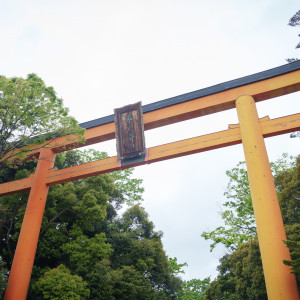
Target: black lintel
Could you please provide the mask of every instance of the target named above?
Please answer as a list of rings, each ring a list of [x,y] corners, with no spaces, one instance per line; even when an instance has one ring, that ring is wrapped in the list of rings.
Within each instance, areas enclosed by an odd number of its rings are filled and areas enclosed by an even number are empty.
[[[275,77],[298,70],[300,69],[300,61],[295,61],[297,62],[290,63],[274,68],[257,73],[222,83],[198,90],[152,103],[142,106],[143,113],[149,112],[163,108],[192,100],[214,94],[246,85]],[[109,123],[114,122],[114,115],[111,115],[79,124],[83,128],[88,129]]]

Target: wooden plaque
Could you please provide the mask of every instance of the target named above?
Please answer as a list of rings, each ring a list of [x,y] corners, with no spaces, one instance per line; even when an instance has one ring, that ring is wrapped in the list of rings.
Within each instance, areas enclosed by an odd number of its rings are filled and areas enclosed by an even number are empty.
[[[146,152],[145,146],[144,129],[143,116],[141,102],[140,102],[120,108],[114,110],[115,116],[116,139],[117,145],[117,151],[118,159],[123,161],[129,159],[140,158],[144,160]]]

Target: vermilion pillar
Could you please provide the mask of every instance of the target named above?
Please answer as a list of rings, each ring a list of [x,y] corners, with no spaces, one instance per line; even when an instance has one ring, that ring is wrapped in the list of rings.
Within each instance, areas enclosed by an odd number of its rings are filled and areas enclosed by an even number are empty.
[[[286,240],[286,236],[281,213],[265,145],[258,118],[255,102],[251,96],[242,96],[237,99],[236,103],[246,163],[257,228],[260,249],[267,291],[269,300],[299,300],[299,296],[297,288],[295,276],[290,273],[290,267],[283,264],[283,259],[290,260],[289,250],[282,240]]]
[[[31,189],[24,217],[14,257],[6,291],[4,299],[7,300],[25,300],[26,298],[31,276],[38,240],[44,211],[49,187],[46,185],[46,181],[48,170],[54,166],[55,154],[52,150],[45,149],[41,151],[38,162],[33,185]]]

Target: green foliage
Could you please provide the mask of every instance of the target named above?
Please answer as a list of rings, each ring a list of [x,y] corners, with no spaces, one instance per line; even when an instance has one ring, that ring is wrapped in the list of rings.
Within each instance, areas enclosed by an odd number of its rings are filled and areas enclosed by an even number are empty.
[[[299,289],[300,287],[300,222],[297,223],[286,227],[288,240],[286,241],[285,242],[289,248],[291,256],[291,261],[287,260],[284,260],[284,263],[289,266],[291,266],[291,272],[295,274],[298,286]]]
[[[226,255],[220,259],[220,264],[218,267],[219,275],[209,286],[206,292],[206,299],[267,299],[267,297],[261,260],[257,238],[256,236],[247,242],[237,246],[236,250]],[[285,226],[287,237],[286,243],[290,250],[292,260],[283,262],[291,267],[291,270],[296,276],[298,287],[300,287],[300,254],[299,250],[300,232],[300,200],[300,155],[295,162],[291,162],[285,154],[283,158],[272,165],[275,176],[274,180],[278,193],[278,197]]]
[[[138,203],[142,201],[142,195],[145,189],[141,187],[142,181],[141,179],[133,178],[133,169],[124,169],[126,170],[117,171],[110,173],[117,191],[116,197],[122,202],[115,202],[115,205],[120,205],[124,202],[128,205],[132,205]],[[98,151],[93,149],[83,150],[84,151],[75,150],[62,153],[58,154],[56,158],[55,166],[60,169],[72,166],[97,160],[103,159],[108,157],[107,153]]]
[[[113,274],[115,282],[114,288],[113,292],[115,299],[129,299],[127,300],[136,299],[159,299],[156,294],[151,285],[150,281],[141,273],[132,266],[124,266],[121,268],[116,270]]]
[[[7,274],[8,270],[5,268],[5,264],[3,260],[0,255],[0,298],[2,298],[4,294],[7,285],[7,281],[8,277]]]
[[[179,300],[203,300],[205,296],[206,289],[207,289],[210,283],[210,277],[207,277],[202,280],[198,279],[193,279],[188,281],[184,281],[182,284],[182,290],[179,294]]]
[[[227,186],[227,190],[224,194],[228,200],[223,205],[225,211],[221,212],[221,218],[224,220],[225,226],[220,226],[210,232],[203,232],[202,235],[206,240],[210,239],[214,242],[210,246],[212,252],[216,245],[220,243],[230,250],[235,250],[240,245],[254,236],[256,232],[255,222],[249,184],[247,174],[245,167],[245,162],[240,162],[237,166],[231,170],[226,172],[226,174],[229,178],[229,182]]]
[[[284,263],[292,267],[292,271],[296,276],[297,281],[300,288],[300,155],[297,158],[297,164],[293,171],[289,172],[284,172],[276,178],[276,182],[280,189],[279,199],[283,216],[284,223],[290,225],[287,231],[288,239],[286,243],[290,250],[292,261],[284,261]]]
[[[284,225],[289,225],[297,223],[300,223],[300,200],[299,202],[300,196],[300,157],[299,155],[295,162],[291,168],[287,168],[277,173],[274,180],[278,193],[278,197],[280,204],[281,209],[283,218]]]
[[[90,293],[87,287],[87,283],[83,281],[81,277],[76,275],[72,275],[68,268],[61,264],[56,268],[52,269],[39,278],[35,285],[36,292],[40,295],[42,295],[41,299],[58,300],[79,300],[88,299]]]
[[[114,299],[113,293],[115,284],[114,271],[111,267],[111,262],[109,258],[98,261],[94,266],[85,276],[86,280],[88,283],[91,291],[89,299],[106,300],[110,300]]]
[[[220,264],[218,267],[219,275],[209,286],[206,291],[206,299],[208,300],[212,299],[216,300],[227,299],[244,299],[263,300],[268,299],[267,296],[261,258],[257,237],[248,242],[243,244],[238,249],[231,253],[224,256],[220,259]],[[300,275],[299,268],[299,257],[300,223],[286,226],[286,231],[288,239],[291,243],[290,248],[292,260],[286,264],[293,266],[293,273],[295,273],[296,277]],[[297,283],[299,289],[300,283],[298,278]]]
[[[144,188],[141,187],[142,179],[132,178],[133,170],[134,169],[124,169],[126,170],[112,172],[111,175],[114,180],[116,186],[120,193],[122,194],[127,205],[133,205],[134,203],[138,203],[142,201],[142,193],[144,192]]]
[[[15,78],[7,78],[0,75],[0,159],[1,165],[11,165],[12,161],[20,163],[20,159],[24,158],[29,149],[18,150],[19,146],[30,145],[32,149],[39,149],[47,146],[54,137],[70,134],[75,134],[74,141],[83,142],[82,134],[84,130],[78,126],[76,120],[68,115],[68,109],[64,107],[62,99],[58,98],[53,88],[46,86],[42,79],[35,74],[29,74],[26,79],[14,77]]]
[[[218,267],[219,275],[210,285],[207,289],[205,299],[209,300],[228,299],[245,299],[254,300],[267,299],[262,266],[261,261],[258,243],[256,238],[240,246],[237,250],[230,254],[226,254],[223,258],[220,259],[220,264]]]
[[[124,169],[126,170],[112,172],[110,174],[114,180],[114,182],[121,195],[124,197],[125,202],[129,205],[143,201],[141,196],[144,191],[145,190],[141,187],[142,179],[132,178],[133,169]],[[81,163],[84,163],[102,159],[107,157],[107,154],[104,152],[100,152],[93,149],[88,149],[90,150],[85,150],[80,153]]]
[[[140,202],[143,189],[140,187],[141,181],[132,178],[132,172],[121,172],[96,176],[50,187],[43,219],[28,298],[30,299],[78,299],[174,299],[181,286],[181,280],[173,274],[161,242],[162,233],[154,231],[154,225],[149,219],[144,209],[138,205],[133,205],[120,218],[116,212],[124,203],[133,204]],[[28,193],[19,194],[0,198],[0,255],[6,263],[10,267],[25,209]],[[107,155],[96,151],[70,151],[57,155],[55,167],[59,169],[96,159],[101,159]],[[30,174],[34,171],[35,164],[32,162],[21,165],[18,169],[6,169],[10,180]],[[5,179],[0,176],[0,181]],[[136,195],[131,199],[132,194]]]
[[[177,275],[178,274],[183,273],[183,274],[185,273],[183,269],[182,271],[182,268],[189,265],[186,262],[182,264],[178,264],[177,259],[177,257],[171,258],[172,257],[167,258],[169,259],[169,263],[171,267],[172,271],[172,273]]]
[[[69,263],[73,270],[76,270],[76,273],[84,274],[93,268],[96,263],[104,258],[108,258],[112,252],[110,244],[106,243],[107,240],[104,233],[96,234],[93,238],[89,238],[84,235],[77,236],[75,240],[73,240],[69,243],[63,244],[61,248],[65,253],[69,254]]]
[[[145,282],[150,282],[152,286],[151,291],[152,298],[142,297],[137,299],[169,299],[175,296],[177,291],[180,287],[180,279],[174,276],[161,242],[161,233],[153,231],[154,227],[152,222],[148,220],[148,216],[144,209],[136,205],[127,210],[120,219],[116,223],[108,239],[114,250],[111,261],[113,269],[117,269],[122,270],[123,266],[134,267],[136,271],[143,275]]]
[[[225,210],[221,212],[221,217],[224,221],[225,226],[220,226],[209,232],[203,232],[201,236],[208,240],[212,240],[213,242],[210,246],[211,252],[218,244],[222,244],[231,251],[236,250],[241,245],[246,242],[251,240],[256,234],[256,228],[251,196],[249,183],[246,168],[245,162],[240,162],[236,167],[226,173],[229,178],[229,182],[227,186],[227,190],[224,194],[228,200],[223,205]],[[295,165],[294,158],[287,155],[288,154],[283,154],[283,156],[275,162],[270,164],[274,178],[278,176],[284,176],[292,171]],[[277,184],[277,189],[280,190],[279,180]]]
[[[182,281],[181,287],[177,291],[177,298],[180,300],[203,300],[204,298],[205,292],[210,282],[210,276],[202,280],[198,279],[192,279],[188,281]],[[172,270],[172,273],[178,275],[178,274],[182,274],[186,273],[181,269],[184,267],[189,265],[187,263],[179,264],[176,257],[174,258],[170,258],[169,256],[169,264]]]

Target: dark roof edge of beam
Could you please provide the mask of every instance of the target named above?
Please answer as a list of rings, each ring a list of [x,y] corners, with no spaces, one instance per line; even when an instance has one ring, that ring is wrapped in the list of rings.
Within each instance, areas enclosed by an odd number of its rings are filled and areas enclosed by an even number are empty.
[[[243,77],[212,86],[191,92],[159,101],[149,104],[142,106],[143,114],[149,112],[163,108],[192,100],[214,94],[249,84],[264,80],[282,75],[291,72],[295,71],[300,69],[300,61],[295,61],[297,62],[290,63],[274,68],[254,74]],[[102,125],[109,123],[114,122],[114,115],[110,115],[105,117],[100,118],[90,121],[79,124],[82,128],[87,129]]]

